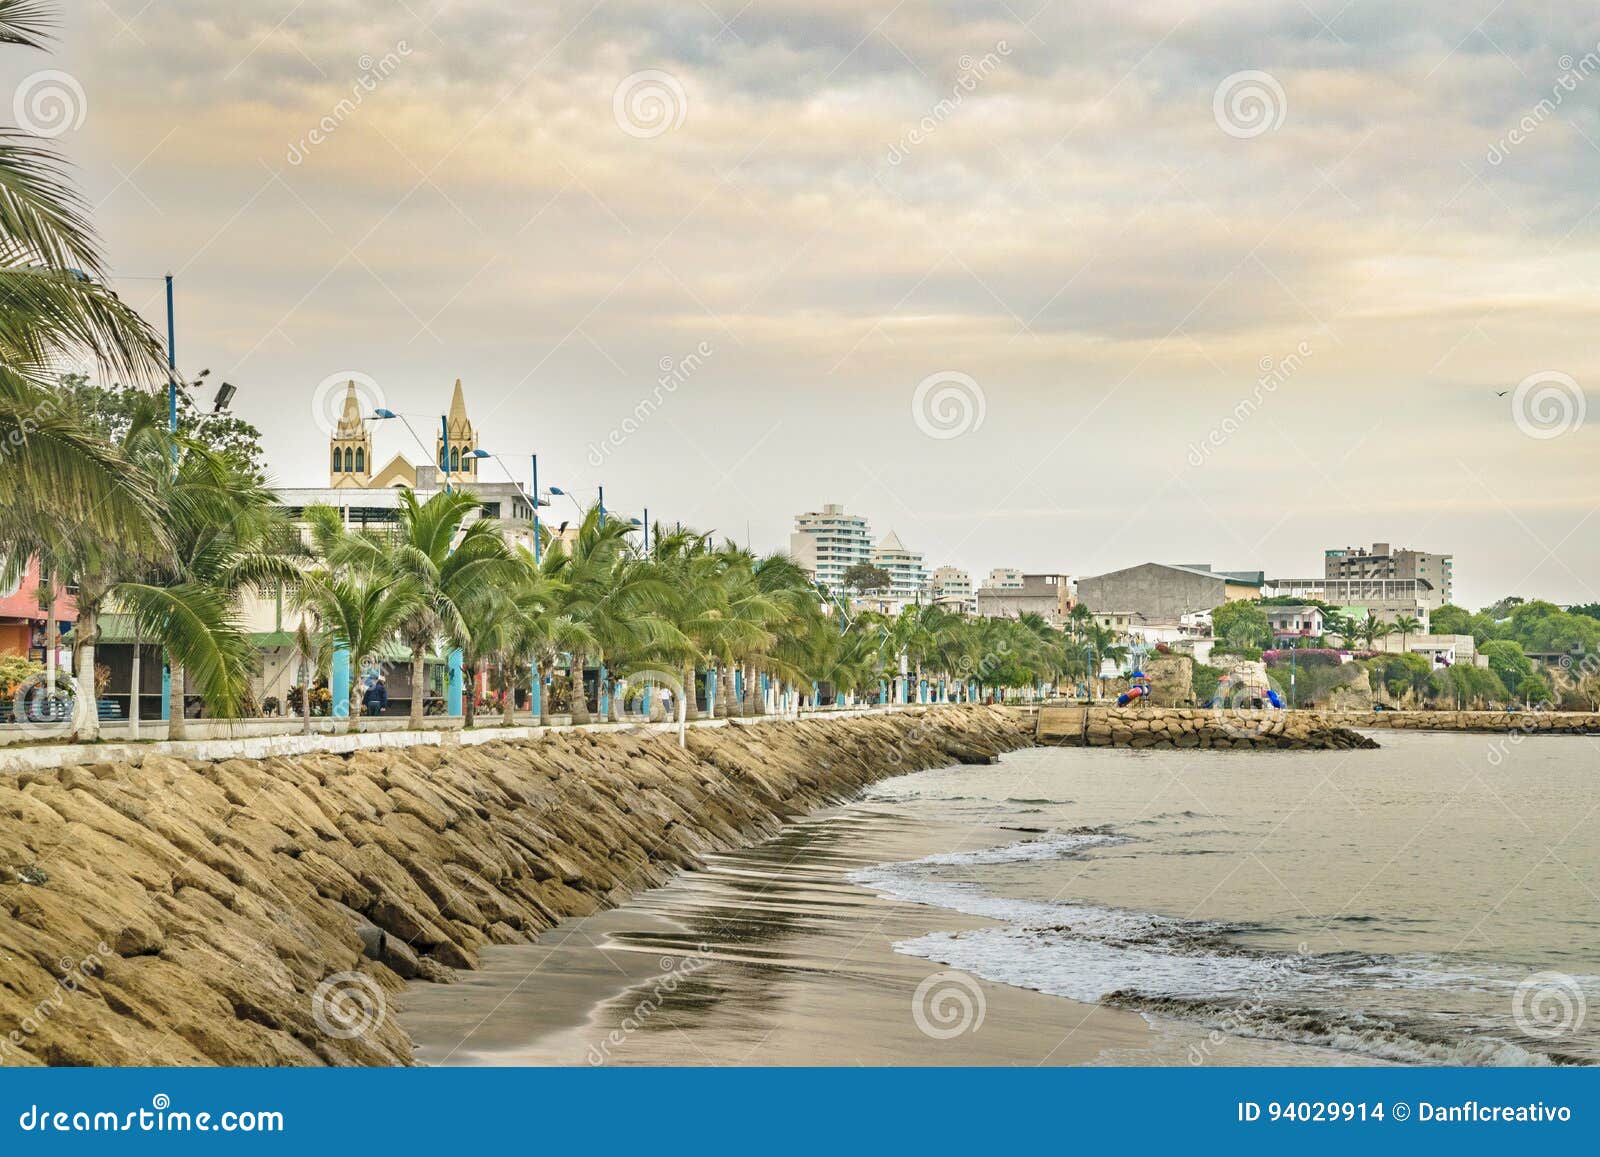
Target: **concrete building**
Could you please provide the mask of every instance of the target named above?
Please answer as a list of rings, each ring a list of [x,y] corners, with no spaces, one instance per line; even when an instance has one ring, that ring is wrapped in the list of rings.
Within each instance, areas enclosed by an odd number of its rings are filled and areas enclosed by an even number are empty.
[[[928,584],[928,577],[923,554],[907,549],[892,529],[872,552],[871,563],[887,571],[891,578],[891,587],[887,593],[891,599],[903,604],[916,603],[924,597]]]
[[[790,554],[814,580],[837,594],[845,591],[844,574],[853,565],[872,562],[873,549],[868,523],[865,517],[846,513],[841,504],[826,504],[822,510],[795,515],[795,528],[790,539]]]
[[[1453,600],[1453,556],[1392,547],[1389,543],[1375,543],[1370,550],[1352,547],[1330,549],[1325,552],[1324,578],[1328,580],[1357,581],[1415,581],[1419,604],[1435,609]]]
[[[993,587],[985,586],[976,592],[976,614],[988,618],[1015,618],[1024,613],[1036,613],[1058,629],[1064,625],[1076,601],[1071,576],[1058,574],[1022,574],[1020,586]]]
[[[1213,570],[1208,564],[1180,565],[1151,562],[1102,575],[1078,579],[1077,599],[1093,612],[1139,615],[1148,624],[1178,624],[1185,615],[1211,610],[1227,602],[1260,597],[1265,577],[1259,572],[1226,572]]]
[[[1425,580],[1413,578],[1400,579],[1378,578],[1308,579],[1280,578],[1267,581],[1265,595],[1312,599],[1337,605],[1362,612],[1357,617],[1370,616],[1391,624],[1405,617],[1416,618],[1427,627],[1431,610],[1442,604],[1437,601],[1437,594]]]
[[[46,658],[45,643],[47,616],[41,605],[40,575],[37,563],[31,561],[24,567],[20,567],[10,582],[4,582],[4,575],[0,572],[0,657],[21,657],[43,662]],[[51,609],[60,633],[65,634],[76,620],[76,607],[69,593],[58,586]]]
[[[962,615],[972,615],[976,613],[976,598],[970,575],[962,569],[948,565],[937,567],[932,573],[929,584],[929,597],[933,604]]]
[[[1019,569],[1011,568],[996,568],[991,570],[983,584],[983,588],[991,590],[1021,590],[1024,586],[1024,575]]]

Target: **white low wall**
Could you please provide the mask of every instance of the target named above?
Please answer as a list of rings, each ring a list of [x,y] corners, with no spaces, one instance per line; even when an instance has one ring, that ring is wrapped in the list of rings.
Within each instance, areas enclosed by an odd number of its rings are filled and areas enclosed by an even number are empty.
[[[102,728],[105,741],[92,744],[42,744],[0,748],[0,774],[106,762],[138,763],[149,753],[199,760],[252,759],[317,752],[340,753],[363,749],[420,746],[478,745],[491,742],[536,740],[546,734],[570,731],[675,733],[676,723],[601,722],[582,725],[563,723],[542,728],[532,721],[512,727],[486,726],[463,729],[458,718],[440,718],[437,726],[408,730],[404,719],[363,719],[361,732],[332,733],[328,719],[313,720],[314,734],[303,735],[301,720],[190,720],[188,730],[198,737],[174,742],[165,739],[165,723],[141,724],[141,742],[117,742],[112,728]],[[690,721],[688,727],[750,726],[818,718],[845,718],[929,709],[925,705],[807,709],[798,715],[773,715]]]

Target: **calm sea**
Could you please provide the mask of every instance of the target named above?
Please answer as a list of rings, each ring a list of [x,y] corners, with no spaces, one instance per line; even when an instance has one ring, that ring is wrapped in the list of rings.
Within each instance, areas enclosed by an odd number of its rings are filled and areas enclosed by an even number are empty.
[[[980,928],[903,938],[894,949],[996,982],[1140,1011],[1196,1065],[1224,1056],[1213,1035],[1329,1050],[1364,1059],[1431,1064],[1600,1063],[1600,746],[1590,739],[1385,733],[1377,751],[1282,753],[1033,749],[1007,756],[999,766],[949,768],[887,780],[867,793],[865,805],[925,820],[969,825],[992,841],[995,826],[1012,829],[1016,839],[996,846],[964,846],[916,860],[857,869],[851,882],[892,898],[958,911],[983,921]]]

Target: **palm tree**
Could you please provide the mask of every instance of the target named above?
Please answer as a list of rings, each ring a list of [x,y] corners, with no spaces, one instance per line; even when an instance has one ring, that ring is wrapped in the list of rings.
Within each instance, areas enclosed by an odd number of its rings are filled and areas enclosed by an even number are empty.
[[[1416,618],[1409,616],[1399,616],[1393,625],[1392,630],[1402,635],[1402,652],[1407,651],[1407,642],[1409,634],[1419,631],[1422,625]]]
[[[104,269],[84,201],[68,183],[59,157],[35,137],[14,129],[0,129],[0,444],[7,448],[6,468],[0,472],[0,546],[14,550],[28,540],[28,528],[46,525],[125,544],[159,542],[153,497],[142,481],[121,469],[120,455],[78,416],[66,412],[50,382],[55,365],[87,356],[111,373],[141,385],[166,379],[160,342],[147,324],[102,284]],[[50,8],[37,0],[0,0],[0,43],[41,49],[52,25]]]
[[[317,614],[326,647],[347,649],[354,670],[378,659],[385,644],[391,641],[426,598],[410,577],[362,567],[352,567],[340,573],[316,572],[306,577],[299,593],[303,605]],[[351,679],[349,708],[350,730],[360,731],[360,681]]]
[[[401,490],[397,525],[392,535],[345,535],[330,561],[353,564],[410,578],[420,596],[400,633],[410,651],[411,691],[409,727],[419,729],[423,724],[427,653],[441,638],[464,651],[469,642],[468,618],[475,605],[516,584],[520,570],[493,519],[472,517],[481,511],[481,502],[468,491],[440,491],[423,502],[410,490]]]
[[[1361,625],[1361,634],[1369,650],[1374,648],[1376,640],[1387,636],[1392,632],[1393,628],[1370,613]]]

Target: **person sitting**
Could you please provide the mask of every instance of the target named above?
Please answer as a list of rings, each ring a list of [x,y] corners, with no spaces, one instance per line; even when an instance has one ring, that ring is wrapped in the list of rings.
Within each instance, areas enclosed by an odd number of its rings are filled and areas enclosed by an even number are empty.
[[[363,698],[365,708],[367,715],[383,715],[387,706],[389,698],[384,678],[380,675],[367,689]]]

